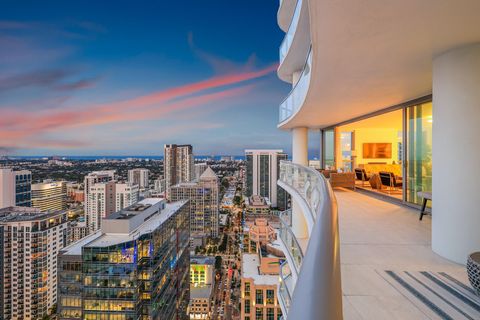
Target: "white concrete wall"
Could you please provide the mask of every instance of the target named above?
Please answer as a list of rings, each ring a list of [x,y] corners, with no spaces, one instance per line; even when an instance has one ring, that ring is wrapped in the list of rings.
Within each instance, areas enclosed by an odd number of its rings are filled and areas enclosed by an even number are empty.
[[[480,186],[480,44],[476,44],[449,51],[435,58],[433,64],[433,203],[432,230],[432,247],[435,252],[449,259],[459,263],[466,263],[468,254],[480,250],[480,205],[478,201]]]

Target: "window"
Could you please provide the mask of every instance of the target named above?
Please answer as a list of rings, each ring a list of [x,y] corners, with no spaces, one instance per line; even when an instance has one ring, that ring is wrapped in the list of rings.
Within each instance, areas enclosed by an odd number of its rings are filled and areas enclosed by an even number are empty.
[[[274,298],[274,290],[266,290],[266,303],[269,304],[273,304],[275,303]]]
[[[274,308],[267,308],[267,311],[266,316],[267,320],[275,320],[274,313]]]
[[[244,312],[247,314],[251,313],[250,312],[250,300],[245,300]]]
[[[257,289],[256,292],[256,304],[263,304],[263,290],[259,289]]]
[[[256,310],[256,314],[255,316],[256,320],[263,320],[263,310],[262,308],[258,308],[257,306]]]
[[[244,289],[244,293],[245,297],[250,297],[250,284],[249,282],[245,282]]]

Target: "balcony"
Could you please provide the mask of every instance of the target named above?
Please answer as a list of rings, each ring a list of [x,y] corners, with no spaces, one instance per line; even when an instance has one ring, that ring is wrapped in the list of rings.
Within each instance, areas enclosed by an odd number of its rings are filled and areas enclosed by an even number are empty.
[[[301,0],[297,0],[294,12],[287,31],[279,49],[279,56],[280,64],[278,70],[278,74],[279,78],[286,82],[293,83],[294,81],[294,73],[302,70],[303,65],[307,56],[311,40],[310,35],[308,11],[308,1]]]
[[[310,49],[308,54],[307,59],[300,77],[288,95],[283,101],[280,105],[279,110],[279,126],[290,118],[301,108],[305,101],[310,85],[311,74],[312,60],[312,50]]]
[[[293,292],[293,288],[294,286],[293,281],[293,277],[291,271],[287,262],[284,262],[280,267],[280,274],[278,294],[279,301],[283,314],[286,314],[290,307],[291,301],[291,296]]]
[[[280,28],[285,32],[287,32],[294,13],[296,8],[297,0],[280,0],[279,3],[279,8],[277,14],[277,21]]]
[[[295,236],[291,228],[292,214],[291,208],[279,214],[281,224],[278,230],[278,237],[281,241],[282,250],[285,254],[288,262],[292,267],[296,279],[297,278],[301,265],[303,258],[303,253],[306,248],[306,244],[302,247],[299,241]]]

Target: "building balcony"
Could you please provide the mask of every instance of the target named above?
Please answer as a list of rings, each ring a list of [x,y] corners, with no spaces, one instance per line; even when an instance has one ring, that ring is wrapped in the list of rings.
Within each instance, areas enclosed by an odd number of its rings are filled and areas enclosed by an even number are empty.
[[[294,287],[294,280],[288,262],[281,263],[279,276],[278,297],[279,303],[282,310],[282,314],[287,314],[290,307],[292,294]]]
[[[287,31],[279,49],[279,56],[280,64],[278,70],[278,75],[280,79],[291,84],[295,82],[295,73],[300,73],[305,62],[311,42],[309,24],[308,1],[304,0],[297,0],[294,12]]]
[[[277,14],[277,20],[278,24],[282,31],[287,32],[294,13],[296,8],[297,0],[280,0],[279,3],[279,8]]]
[[[306,99],[310,86],[311,75],[312,67],[312,50],[310,49],[302,72],[298,80],[293,87],[286,98],[281,102],[279,109],[279,123],[278,127],[280,127],[290,119],[295,114],[300,110]]]
[[[338,205],[339,242],[330,243],[339,248],[341,275],[341,294],[338,302],[341,306],[341,313],[339,317],[325,316],[319,307],[306,318],[355,320],[362,319],[480,319],[480,298],[471,291],[466,272],[465,266],[457,264],[441,257],[431,250],[431,219],[429,215],[419,222],[418,210],[408,207],[380,200],[366,194],[340,188],[335,190],[333,202]],[[309,234],[309,242],[303,258],[297,280],[293,281],[293,270],[286,271],[282,268],[283,275],[279,287],[279,299],[285,319],[298,319],[299,310],[306,310],[316,303],[321,303],[324,296],[315,291],[333,285],[322,274],[327,265],[320,263],[325,261],[325,251],[329,247],[317,248],[318,244],[328,242],[327,232],[318,229],[327,211],[321,209],[330,201],[323,191],[322,183],[327,181],[316,176],[315,170],[292,163],[282,162],[280,176],[278,184],[285,187],[295,201],[303,202],[302,211],[310,211],[302,214],[315,218],[313,228]],[[310,301],[305,289],[309,289],[314,302]],[[316,260],[315,267],[309,268],[312,260]],[[290,221],[285,212],[285,221]],[[312,259],[313,255],[322,259]]]
[[[278,238],[280,241],[280,245],[292,270],[295,280],[297,277],[302,263],[303,257],[303,253],[306,248],[306,242],[309,239],[297,239],[293,232],[291,228],[292,218],[292,210],[290,209],[279,214],[280,222],[281,222],[278,231]]]

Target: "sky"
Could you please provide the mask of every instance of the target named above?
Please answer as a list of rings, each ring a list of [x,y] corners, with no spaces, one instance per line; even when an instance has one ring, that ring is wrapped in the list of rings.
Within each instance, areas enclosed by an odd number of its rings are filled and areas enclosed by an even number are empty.
[[[282,148],[289,152],[291,141],[289,133],[277,130],[278,106],[292,86],[277,79],[278,49],[284,35],[276,23],[278,0],[254,0],[232,1],[218,0],[130,1],[3,1],[0,13],[0,155],[161,155],[165,143],[192,144],[197,155],[218,154],[242,155],[245,148]]]

